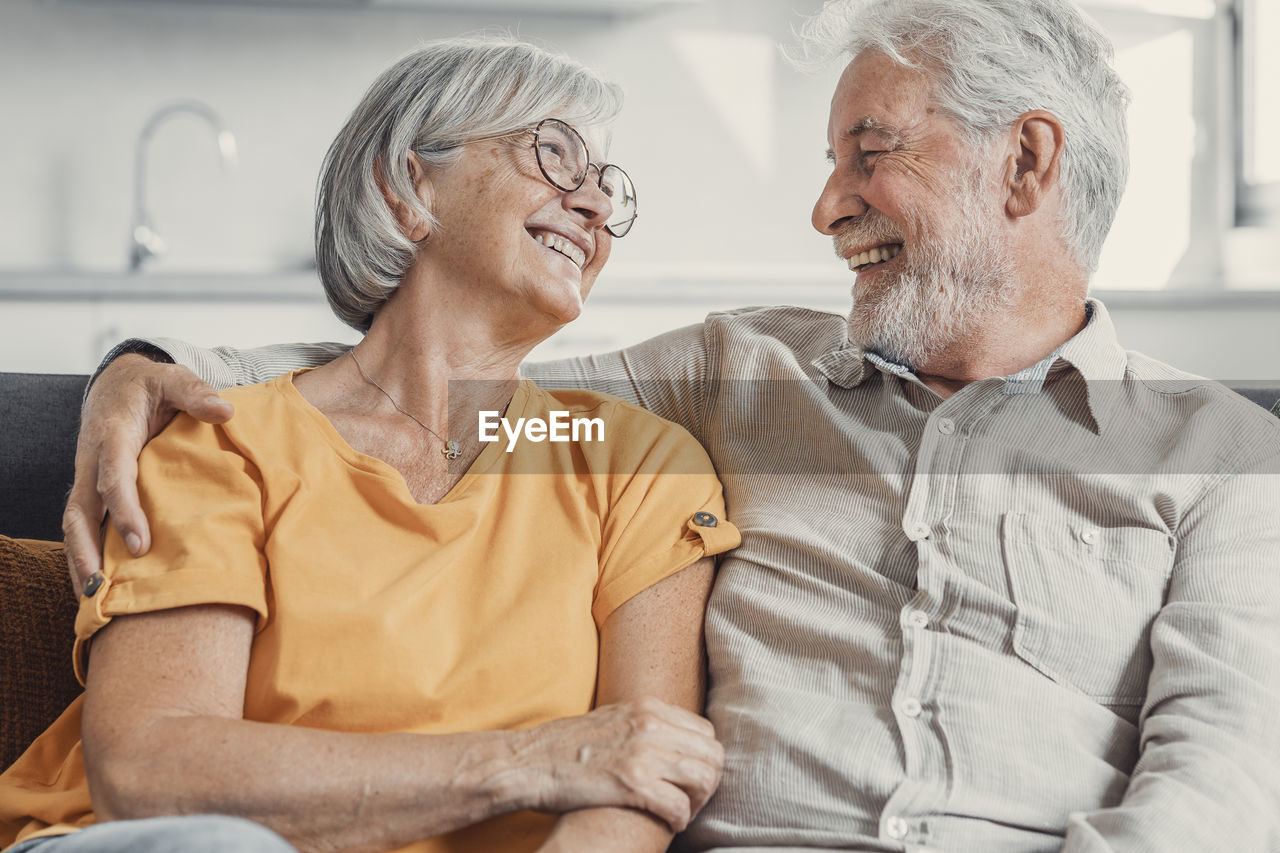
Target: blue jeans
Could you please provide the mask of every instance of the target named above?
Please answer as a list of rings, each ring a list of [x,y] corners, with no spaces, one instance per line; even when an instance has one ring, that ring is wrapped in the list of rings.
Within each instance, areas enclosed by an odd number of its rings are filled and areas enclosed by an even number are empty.
[[[196,815],[116,821],[93,825],[85,829],[64,835],[31,839],[11,848],[7,853],[296,853],[296,849],[273,831],[259,824],[244,819],[218,815]]]

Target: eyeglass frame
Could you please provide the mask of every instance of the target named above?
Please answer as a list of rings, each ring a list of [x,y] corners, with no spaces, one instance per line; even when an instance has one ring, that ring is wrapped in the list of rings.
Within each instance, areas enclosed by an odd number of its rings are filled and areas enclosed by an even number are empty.
[[[595,185],[603,191],[603,171],[610,166],[620,172],[632,189],[632,196],[637,211],[627,220],[619,226],[603,225],[613,238],[621,239],[628,234],[638,216],[638,194],[635,190],[635,183],[621,166],[611,163],[592,163],[589,146],[579,131],[572,125],[562,119],[550,117],[542,119],[535,127],[527,127],[512,131],[469,139],[464,144],[509,138],[527,133],[534,133],[534,140],[531,146],[534,150],[539,169],[545,180],[555,188],[563,192],[574,192],[582,187],[591,168],[596,167],[598,178]],[[550,122],[556,122],[564,126],[579,140],[586,155],[586,165],[576,186],[568,187],[560,185],[551,177],[543,163],[538,138],[544,125]],[[613,229],[624,225],[620,234]]]

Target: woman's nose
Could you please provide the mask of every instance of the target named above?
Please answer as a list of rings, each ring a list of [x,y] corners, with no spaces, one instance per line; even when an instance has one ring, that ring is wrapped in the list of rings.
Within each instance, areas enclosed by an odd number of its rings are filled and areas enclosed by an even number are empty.
[[[578,189],[565,193],[564,200],[566,208],[579,214],[590,229],[599,227],[607,223],[613,212],[612,202],[608,194],[599,186],[600,170],[592,164],[588,169],[585,180]]]

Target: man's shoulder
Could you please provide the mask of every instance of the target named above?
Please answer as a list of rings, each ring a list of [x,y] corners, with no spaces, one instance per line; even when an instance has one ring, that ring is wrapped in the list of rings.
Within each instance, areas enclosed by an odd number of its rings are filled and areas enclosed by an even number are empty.
[[[820,328],[829,331],[835,329],[843,331],[847,326],[847,318],[840,313],[800,306],[784,305],[766,305],[762,306],[750,306],[711,312],[706,319],[707,324],[728,326],[782,334],[810,333]]]
[[[599,420],[601,429],[594,433],[589,426],[582,429],[583,441],[578,444],[589,469],[614,473],[711,473],[711,465],[702,446],[684,427],[614,395],[589,389],[545,388],[530,382],[531,393],[536,397],[533,408],[544,418],[561,413],[566,420]]]
[[[780,305],[776,306],[753,306],[710,313],[705,320],[706,337],[720,346],[738,349],[753,347],[774,348],[780,345],[809,359],[844,345],[847,340],[847,317],[838,313],[797,306]]]
[[[1130,401],[1151,420],[1162,419],[1172,424],[1174,430],[1184,435],[1197,434],[1237,456],[1275,455],[1280,452],[1280,421],[1265,408],[1237,392],[1223,382],[1184,371],[1138,352],[1127,351],[1123,385],[1130,386]]]
[[[1235,391],[1228,384],[1180,369],[1136,351],[1126,351],[1125,380],[1141,388],[1144,392],[1166,398],[1186,400],[1193,407],[1221,406],[1263,416],[1267,415],[1266,410]],[[1262,423],[1270,422],[1264,417]],[[1279,426],[1280,422],[1270,418]]]
[[[591,389],[548,387],[527,380],[534,402],[533,409],[539,412],[539,416],[562,412],[572,418],[587,417],[598,417],[617,427],[618,431],[634,438],[639,435],[656,436],[668,434],[686,436],[687,432],[683,427],[644,408],[612,394]]]

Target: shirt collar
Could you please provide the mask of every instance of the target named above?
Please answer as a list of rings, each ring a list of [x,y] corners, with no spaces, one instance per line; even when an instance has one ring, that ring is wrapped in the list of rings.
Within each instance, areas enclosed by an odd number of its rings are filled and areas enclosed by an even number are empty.
[[[811,362],[811,366],[815,368],[833,384],[839,387],[847,389],[855,387],[865,380],[873,371],[867,366],[866,353],[846,339],[843,343]]]
[[[1078,333],[1041,361],[1005,378],[1005,394],[1040,393],[1049,374],[1072,368],[1084,382],[1089,409],[1097,431],[1105,429],[1108,422],[1114,420],[1103,389],[1115,386],[1117,381],[1123,378],[1127,361],[1125,353],[1118,343],[1114,326],[1104,305],[1098,299],[1088,298],[1086,302],[1086,324]],[[913,371],[907,366],[890,361],[875,353],[861,349],[847,340],[810,363],[833,384],[846,389],[856,387],[878,370],[901,378],[916,380]]]

